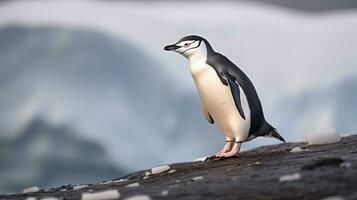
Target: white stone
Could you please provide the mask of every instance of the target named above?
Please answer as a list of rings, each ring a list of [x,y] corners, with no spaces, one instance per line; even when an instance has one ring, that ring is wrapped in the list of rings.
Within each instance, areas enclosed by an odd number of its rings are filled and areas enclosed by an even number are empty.
[[[103,185],[104,184],[109,184],[114,182],[110,180],[108,181],[107,181],[99,183],[99,184]]]
[[[37,192],[41,189],[38,188],[40,187],[34,186],[33,187],[27,188],[23,190],[23,193],[30,193]]]
[[[194,159],[193,161],[196,162],[201,162],[206,160],[207,159],[207,155],[206,157],[202,157]]]
[[[150,196],[146,195],[136,195],[123,199],[126,200],[151,200]]]
[[[321,144],[326,144],[340,142],[341,139],[339,134],[337,133],[335,129],[329,129],[329,130],[312,133],[311,133],[306,136],[308,144],[310,145]]]
[[[167,165],[163,165],[161,166],[155,167],[151,169],[151,173],[154,174],[158,174],[169,170],[170,168],[171,167]]]
[[[347,162],[344,162],[340,164],[340,167],[350,168],[351,167],[351,163]]]
[[[289,152],[294,153],[305,151],[299,147],[293,147],[295,148],[291,149],[292,150]]]
[[[74,190],[78,190],[88,187],[88,185],[77,185],[73,187]]]
[[[27,197],[26,200],[36,200],[36,198],[34,197]]]
[[[202,180],[204,178],[202,176],[198,176],[191,179],[194,181]]]
[[[119,182],[124,182],[128,180],[129,179],[119,179],[112,182],[118,183]]]
[[[151,174],[151,173],[147,171],[146,173],[145,171],[145,176],[150,176]]]
[[[137,187],[141,185],[137,182],[136,183],[132,183],[125,186],[128,187],[132,188],[130,187]]]
[[[177,171],[173,169],[173,170],[168,171],[169,174],[174,173]]]
[[[116,190],[108,190],[99,192],[91,193],[82,193],[82,200],[105,200],[118,199],[120,197],[120,193]]]
[[[162,196],[167,196],[168,194],[168,190],[163,190],[161,193]]]
[[[340,134],[340,137],[347,137],[351,136],[351,134]]]
[[[41,198],[41,200],[60,200],[58,198],[54,197],[43,197],[45,198]]]
[[[301,175],[298,173],[293,173],[295,174],[290,174],[282,176],[279,178],[279,182],[283,182],[294,181],[299,180],[301,179]]]

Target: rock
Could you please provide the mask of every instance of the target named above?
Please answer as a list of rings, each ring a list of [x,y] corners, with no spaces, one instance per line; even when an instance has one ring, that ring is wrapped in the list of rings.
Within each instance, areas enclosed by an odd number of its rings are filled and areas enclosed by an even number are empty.
[[[154,199],[229,199],[321,199],[342,199],[347,200],[356,199],[357,195],[355,183],[357,182],[357,149],[357,136],[353,135],[349,137],[341,138],[341,142],[309,146],[309,151],[304,151],[303,155],[299,153],[290,153],[291,149],[298,146],[305,150],[308,143],[288,143],[261,147],[248,151],[243,152],[235,158],[206,162],[193,162],[170,164],[170,168],[177,170],[174,174],[162,173],[151,175],[149,179],[143,179],[146,170],[139,171],[120,178],[113,177],[114,180],[127,180],[127,182],[121,181],[114,181],[110,184],[102,184],[90,185],[90,189],[96,192],[115,189],[120,192],[120,199],[139,197],[143,195],[147,198]],[[49,196],[53,196],[60,199],[76,200],[81,198],[82,190],[72,190],[73,186],[66,186],[46,191],[42,191],[34,193],[4,195],[0,195],[1,200],[20,200],[32,197],[39,199]],[[129,184],[139,186],[134,188],[125,187]],[[59,191],[64,189],[68,191]]]

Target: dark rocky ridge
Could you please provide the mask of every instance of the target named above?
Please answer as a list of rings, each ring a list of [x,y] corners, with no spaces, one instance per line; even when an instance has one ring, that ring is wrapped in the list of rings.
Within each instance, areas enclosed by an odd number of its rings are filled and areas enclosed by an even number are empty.
[[[53,196],[65,199],[81,199],[81,193],[89,190],[98,191],[110,189],[117,189],[121,195],[120,199],[139,194],[149,195],[153,199],[320,199],[332,196],[340,196],[346,199],[357,199],[357,135],[348,137],[342,138],[342,142],[331,144],[307,146],[307,143],[291,143],[260,147],[240,154],[237,158],[208,162],[198,162],[171,164],[171,169],[176,169],[175,173],[169,174],[165,172],[156,175],[152,175],[147,179],[143,179],[146,170],[133,173],[122,178],[129,179],[125,182],[102,184],[94,184],[81,190],[74,191],[70,185],[29,194],[0,195],[0,199],[23,199],[29,196],[38,197],[44,197]],[[286,182],[279,182],[279,177],[294,173],[301,173],[301,180]],[[292,148],[298,146],[307,151],[293,153],[289,152]],[[132,188],[124,187],[128,184],[138,182],[141,186]],[[203,176],[202,180],[192,181],[192,177]],[[168,190],[167,196],[160,195],[163,190]],[[341,166],[341,163],[350,164],[350,166]],[[59,191],[65,188],[69,190],[64,192]]]

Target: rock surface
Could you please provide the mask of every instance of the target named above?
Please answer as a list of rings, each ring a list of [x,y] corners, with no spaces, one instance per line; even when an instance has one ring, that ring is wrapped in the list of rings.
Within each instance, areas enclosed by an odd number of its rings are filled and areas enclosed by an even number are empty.
[[[120,199],[128,198],[135,195],[146,195],[154,199],[320,199],[338,196],[347,199],[357,199],[357,135],[344,138],[340,142],[331,144],[309,146],[305,143],[291,143],[260,147],[249,151],[243,152],[236,158],[207,162],[198,162],[171,164],[170,168],[177,171],[173,173],[163,173],[151,175],[147,179],[143,179],[147,170],[136,172],[123,177],[127,181],[113,181],[106,184],[93,184],[79,190],[73,190],[73,186],[69,185],[33,193],[25,194],[0,195],[0,199],[9,200],[25,199],[30,196],[39,199],[44,197],[53,196],[62,199],[80,199],[83,192],[95,192],[116,189],[120,192]],[[291,174],[300,174],[299,179],[293,179],[289,181],[279,182],[279,178]],[[306,151],[291,153],[291,149],[298,146]],[[125,186],[137,182],[140,186],[132,188]],[[196,177],[203,177],[197,180],[192,180]]]

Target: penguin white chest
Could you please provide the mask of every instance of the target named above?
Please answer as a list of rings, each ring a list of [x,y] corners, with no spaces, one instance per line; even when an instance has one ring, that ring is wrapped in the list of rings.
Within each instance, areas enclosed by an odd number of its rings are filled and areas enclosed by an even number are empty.
[[[250,112],[248,104],[247,99],[241,87],[240,88],[240,94],[241,102],[246,119],[242,118],[237,109],[229,86],[224,85],[221,81],[213,67],[210,66],[205,63],[205,60],[201,60],[193,63],[192,62],[190,66],[192,75],[195,82],[196,87],[200,96],[202,104],[212,117],[219,129],[223,132],[225,136],[233,139],[234,138],[238,141],[243,141],[247,140],[249,132],[250,126]]]

